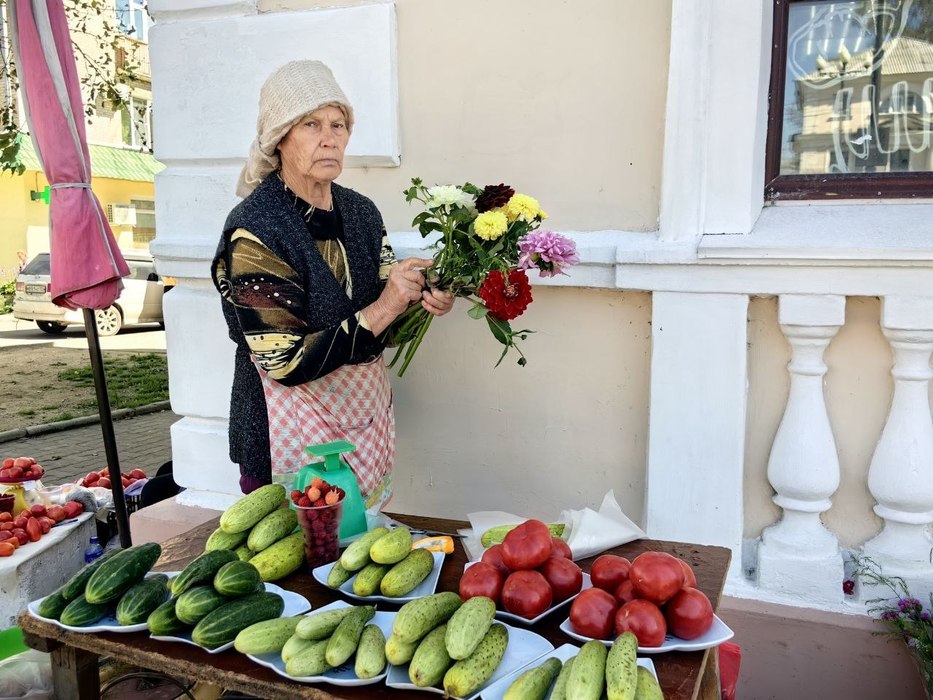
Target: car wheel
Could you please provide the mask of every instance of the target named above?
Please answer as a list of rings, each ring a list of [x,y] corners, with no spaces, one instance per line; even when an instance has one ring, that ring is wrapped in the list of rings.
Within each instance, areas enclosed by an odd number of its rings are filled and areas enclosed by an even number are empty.
[[[41,331],[50,334],[59,334],[63,333],[67,326],[66,324],[44,321],[37,321],[36,323]]]
[[[104,309],[95,311],[97,329],[100,336],[112,336],[117,334],[122,328],[122,315],[119,309],[115,306],[111,306]]]

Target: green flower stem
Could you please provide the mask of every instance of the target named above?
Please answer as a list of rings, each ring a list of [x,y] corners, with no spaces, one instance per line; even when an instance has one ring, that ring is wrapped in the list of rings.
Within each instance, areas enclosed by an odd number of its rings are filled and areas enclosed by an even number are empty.
[[[403,376],[406,370],[413,359],[415,354],[430,326],[434,316],[428,313],[426,319],[413,340],[409,344],[404,362],[398,373],[399,378]]]

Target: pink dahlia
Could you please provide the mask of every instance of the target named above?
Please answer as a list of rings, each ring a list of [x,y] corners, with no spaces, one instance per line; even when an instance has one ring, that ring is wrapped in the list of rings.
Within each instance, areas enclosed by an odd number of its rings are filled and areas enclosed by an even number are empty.
[[[539,277],[551,277],[560,274],[565,274],[563,268],[573,265],[579,262],[574,242],[559,234],[549,231],[539,230],[530,233],[520,239],[518,243],[520,254],[518,264],[519,269],[539,269]]]

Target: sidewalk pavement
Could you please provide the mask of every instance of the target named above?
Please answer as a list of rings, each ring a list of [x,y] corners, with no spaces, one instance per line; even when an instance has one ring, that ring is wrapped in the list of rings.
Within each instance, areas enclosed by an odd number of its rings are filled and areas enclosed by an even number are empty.
[[[107,465],[101,425],[94,424],[17,439],[0,445],[2,457],[32,456],[47,470],[43,481],[46,486],[76,481],[91,470],[99,470]],[[151,476],[163,464],[171,459],[170,425],[181,418],[168,410],[115,421],[114,426],[121,469],[124,474],[138,467]]]

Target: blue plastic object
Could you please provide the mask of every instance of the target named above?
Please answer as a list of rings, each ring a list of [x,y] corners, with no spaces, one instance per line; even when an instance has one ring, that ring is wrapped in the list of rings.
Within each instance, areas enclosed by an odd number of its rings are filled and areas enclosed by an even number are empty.
[[[341,454],[353,451],[357,447],[346,441],[334,441],[329,443],[305,447],[307,452],[314,457],[324,458],[322,462],[314,462],[302,467],[296,475],[293,488],[303,492],[315,477],[319,477],[331,485],[339,487],[345,492],[339,536],[342,540],[367,531],[365,508],[357,479],[350,467],[340,458]]]

